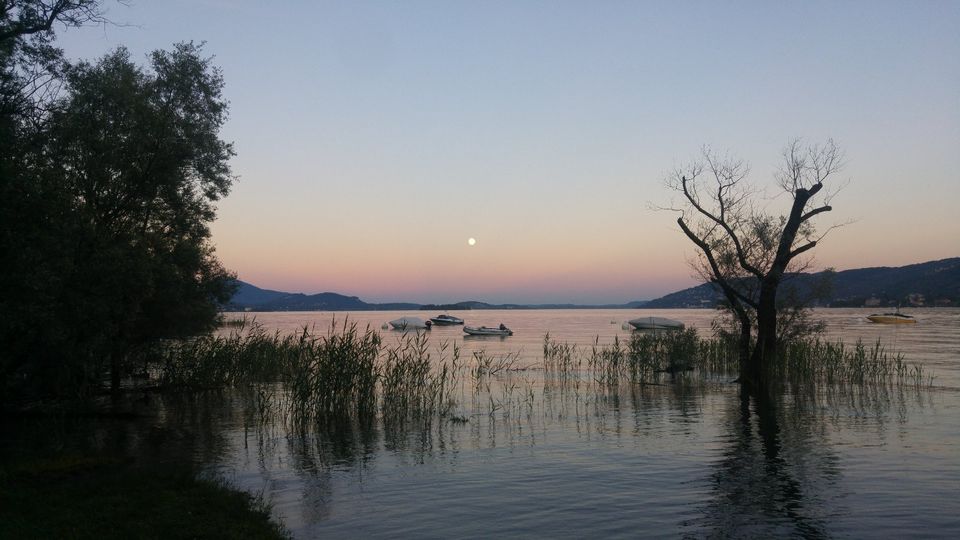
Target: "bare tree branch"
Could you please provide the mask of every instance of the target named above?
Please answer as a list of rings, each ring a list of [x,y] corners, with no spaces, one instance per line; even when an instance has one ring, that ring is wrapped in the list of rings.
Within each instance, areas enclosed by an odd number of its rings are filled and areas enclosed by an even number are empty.
[[[57,21],[69,26],[77,26],[90,22],[104,22],[103,15],[99,8],[100,0],[21,0],[0,3],[0,21],[7,21],[6,26],[0,26],[0,42],[14,38],[36,34],[50,31]]]
[[[821,213],[831,211],[833,207],[826,205],[810,211],[805,214],[801,217],[801,221],[807,221],[814,216]]]
[[[725,277],[725,273],[720,270],[720,266],[717,261],[709,245],[691,231],[682,218],[678,218],[678,223],[683,231],[688,237],[692,241],[700,248],[707,259],[710,265],[713,275],[712,281],[718,284],[728,296],[735,296],[740,300],[753,307],[757,307],[754,300],[740,293],[732,286]]]

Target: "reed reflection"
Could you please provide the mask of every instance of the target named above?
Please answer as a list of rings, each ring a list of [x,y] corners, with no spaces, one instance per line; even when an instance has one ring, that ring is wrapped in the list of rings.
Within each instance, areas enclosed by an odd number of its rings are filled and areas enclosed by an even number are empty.
[[[927,387],[893,369],[852,370],[839,362],[829,371],[784,367],[783,383],[760,395],[748,393],[732,381],[721,348],[697,341],[693,334],[680,334],[663,339],[642,338],[628,346],[582,349],[545,341],[543,363],[523,366],[512,355],[494,356],[478,353],[462,362],[456,349],[432,357],[423,339],[400,343],[377,368],[378,382],[371,394],[329,402],[295,385],[276,385],[273,390],[253,389],[246,393],[248,411],[241,415],[263,477],[294,476],[304,517],[308,528],[330,518],[342,524],[344,516],[330,517],[334,504],[355,501],[364,484],[397,486],[389,471],[403,470],[415,475],[436,475],[438,467],[481,483],[487,479],[476,467],[477,456],[505,456],[520,448],[559,469],[581,461],[597,468],[595,460],[574,450],[567,462],[558,449],[587,448],[615,458],[610,467],[654,467],[655,462],[682,472],[664,477],[664,489],[691,490],[683,504],[696,510],[698,518],[677,517],[677,527],[721,535],[797,535],[815,538],[828,535],[827,524],[844,509],[843,474],[829,438],[830,428],[842,419],[868,417],[879,426],[891,419],[905,420],[906,411]],[[709,463],[707,503],[696,485],[704,463]],[[689,444],[699,452],[693,460],[671,458]],[[648,486],[636,499],[637,511],[652,503]],[[318,364],[304,363],[304,381],[313,380]],[[346,379],[356,376],[338,364],[336,373]],[[657,477],[656,469],[642,469],[639,477]],[[506,466],[500,457],[489,463],[494,470]],[[850,378],[849,374],[877,374],[863,380]],[[650,453],[660,461],[643,462]],[[406,467],[427,467],[416,473]],[[710,454],[719,441],[722,450]],[[396,497],[388,488],[385,498]]]

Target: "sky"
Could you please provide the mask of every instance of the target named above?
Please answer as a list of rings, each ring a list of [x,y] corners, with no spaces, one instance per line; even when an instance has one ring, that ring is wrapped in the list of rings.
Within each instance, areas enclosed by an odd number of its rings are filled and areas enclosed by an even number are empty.
[[[840,223],[815,250],[815,269],[902,265],[960,255],[960,1],[730,2],[553,2],[345,2],[210,0],[138,1],[125,5],[105,3],[114,25],[57,31],[68,57],[91,60],[122,44],[145,63],[147,52],[182,41],[206,42],[204,50],[223,71],[231,116],[221,135],[236,146],[232,167],[238,178],[211,228],[218,256],[239,278],[262,288],[304,293],[339,292],[369,301],[567,303],[616,303],[653,298],[697,283],[688,263],[696,254],[669,211],[653,210],[672,201],[663,181],[674,168],[697,157],[704,144],[748,161],[753,184],[771,190],[784,146],[795,137],[814,144],[832,138],[845,150],[846,164],[835,184],[844,186],[818,224],[821,230]]]

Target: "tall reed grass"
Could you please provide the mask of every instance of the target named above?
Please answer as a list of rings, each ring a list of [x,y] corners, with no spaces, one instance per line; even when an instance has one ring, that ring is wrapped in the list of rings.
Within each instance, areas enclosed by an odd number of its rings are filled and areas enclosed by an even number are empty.
[[[543,366],[547,376],[559,380],[588,377],[598,384],[614,385],[626,382],[632,383],[655,382],[666,376],[674,377],[684,374],[704,379],[728,378],[736,376],[739,370],[739,358],[735,342],[720,338],[701,338],[693,328],[680,331],[649,334],[634,332],[626,344],[615,338],[613,344],[601,345],[597,342],[589,349],[584,370],[583,353],[574,346],[553,341],[547,335],[543,349]],[[771,373],[784,382],[815,384],[883,384],[931,386],[934,378],[920,364],[908,364],[902,354],[890,354],[879,341],[870,348],[859,341],[851,347],[841,341],[831,342],[813,338],[793,340],[783,345],[778,360],[771,367]]]
[[[257,388],[258,415],[265,417],[281,403],[285,416],[295,422],[331,425],[368,425],[376,420],[388,429],[419,421],[425,426],[441,418],[460,424],[468,421],[465,410],[473,414],[528,415],[539,405],[535,396],[556,391],[573,394],[578,403],[581,396],[617,395],[616,388],[660,384],[695,386],[706,381],[735,380],[739,370],[736,346],[727,340],[702,338],[693,330],[653,334],[633,333],[627,342],[616,338],[611,345],[596,342],[586,349],[544,337],[541,377],[525,375],[531,366],[519,366],[519,354],[492,355],[478,350],[464,363],[459,346],[442,343],[433,348],[426,333],[408,333],[387,344],[379,332],[345,321],[333,321],[324,334],[305,328],[291,336],[269,331],[254,323],[228,335],[204,337],[168,345],[155,360],[153,370],[167,389],[198,389],[245,385]],[[930,386],[933,378],[919,365],[908,364],[901,355],[890,354],[878,343],[871,347],[859,342],[852,346],[813,339],[787,343],[771,371],[777,379],[810,395],[826,388]],[[594,395],[586,391],[586,385],[597,391]]]
[[[369,415],[379,410],[384,418],[397,420],[415,415],[447,414],[452,407],[453,395],[461,368],[459,347],[440,346],[437,359],[432,356],[426,333],[404,334],[395,345],[385,346],[381,334],[368,327],[361,330],[354,322],[332,322],[325,334],[318,334],[305,327],[297,334],[282,335],[278,332],[269,332],[255,323],[224,336],[205,336],[186,341],[167,344],[154,362],[160,386],[169,389],[190,390],[270,382],[281,383],[289,393],[290,410],[297,419],[310,419],[325,416]],[[490,363],[481,369],[494,370],[504,369],[501,363]]]

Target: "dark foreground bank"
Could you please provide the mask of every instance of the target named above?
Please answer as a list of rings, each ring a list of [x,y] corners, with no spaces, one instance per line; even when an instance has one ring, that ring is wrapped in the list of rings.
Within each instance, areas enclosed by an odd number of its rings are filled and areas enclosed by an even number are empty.
[[[67,444],[40,449],[35,453],[22,452],[6,453],[0,461],[0,538],[285,538],[290,535],[279,525],[271,521],[269,507],[260,500],[244,492],[235,491],[216,479],[202,477],[188,459],[123,456],[105,448],[77,449]],[[143,443],[161,452],[170,452],[173,446],[183,447],[184,436],[165,430],[153,430],[143,436]],[[45,419],[14,419],[13,425],[28,422],[40,426],[62,423],[63,419],[52,422]]]

